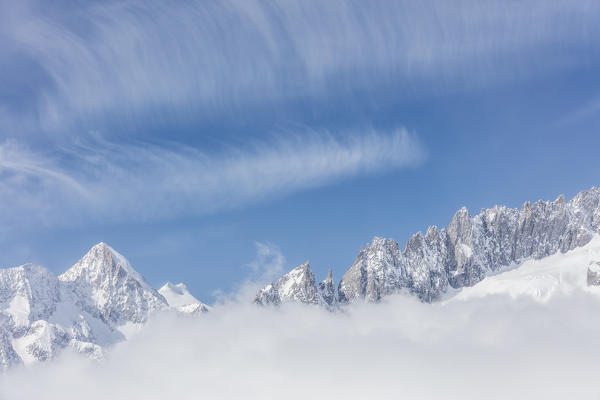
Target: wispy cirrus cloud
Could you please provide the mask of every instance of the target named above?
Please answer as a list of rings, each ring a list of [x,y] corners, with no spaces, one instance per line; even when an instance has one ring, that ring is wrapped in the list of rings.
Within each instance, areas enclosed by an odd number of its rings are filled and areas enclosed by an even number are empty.
[[[194,1],[170,3],[151,1],[60,2],[51,4],[34,0],[23,2],[3,2],[0,23],[0,58],[5,83],[0,90],[0,114],[10,119],[13,126],[59,131],[73,123],[84,121],[85,129],[91,129],[109,115],[114,120],[138,120],[149,115],[155,118],[173,113],[180,117],[199,114],[211,115],[220,110],[243,107],[264,107],[297,97],[320,98],[338,97],[392,83],[402,83],[407,87],[433,90],[491,85],[504,80],[543,73],[585,62],[592,55],[586,49],[598,49],[596,38],[600,35],[600,8],[595,1],[537,1],[521,2],[460,0],[451,2],[440,0],[419,1],[292,1],[258,0]]]
[[[424,159],[425,151],[416,136],[402,129],[386,133],[371,131],[336,136],[328,132],[285,135],[267,142],[254,142],[242,147],[207,153],[185,145],[137,143],[118,144],[99,138],[50,153],[33,152],[13,141],[0,145],[0,219],[4,226],[18,224],[76,224],[85,221],[152,220],[179,216],[203,214],[240,206],[304,189],[318,187],[343,178],[416,165]]]

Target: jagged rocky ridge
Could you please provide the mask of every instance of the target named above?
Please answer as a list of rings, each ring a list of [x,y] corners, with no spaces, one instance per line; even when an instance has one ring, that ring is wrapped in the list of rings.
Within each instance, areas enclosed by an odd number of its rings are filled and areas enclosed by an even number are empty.
[[[327,278],[316,286],[315,278],[308,261],[303,264],[295,268],[286,274],[275,283],[268,285],[259,291],[255,298],[254,302],[261,305],[272,304],[278,305],[283,302],[296,302],[308,304],[335,306],[337,303],[337,292],[334,285],[331,270],[329,270]]]
[[[0,270],[0,371],[15,365],[51,359],[61,350],[67,347],[96,359],[102,358],[104,347],[125,339],[132,330],[143,325],[152,313],[173,308],[179,312],[196,314],[207,310],[206,306],[191,296],[187,290],[186,303],[173,305],[161,294],[150,286],[142,276],[134,270],[126,258],[104,243],[99,243],[71,268],[57,278],[43,267],[30,264]]]
[[[475,216],[471,216],[466,208],[459,209],[446,228],[430,227],[424,235],[420,232],[411,237],[403,251],[393,239],[374,238],[372,242],[360,251],[353,264],[344,274],[335,291],[330,273],[327,280],[317,286],[313,275],[307,263],[289,272],[275,284],[268,285],[256,295],[255,304],[277,304],[287,301],[333,306],[359,300],[376,302],[386,295],[404,291],[416,296],[422,301],[431,302],[438,299],[451,288],[459,288],[476,284],[489,274],[509,265],[520,263],[529,258],[538,259],[560,252],[565,252],[587,244],[595,234],[600,232],[600,188],[580,192],[567,203],[562,195],[552,202],[548,201],[527,202],[519,209],[498,206],[483,210]],[[326,287],[327,296],[323,295]]]

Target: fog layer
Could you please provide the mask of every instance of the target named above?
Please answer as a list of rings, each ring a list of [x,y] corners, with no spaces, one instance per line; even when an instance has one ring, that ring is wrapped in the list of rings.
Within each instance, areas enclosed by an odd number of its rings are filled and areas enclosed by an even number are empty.
[[[137,337],[112,349],[105,362],[98,364],[69,353],[50,363],[14,370],[0,378],[0,399],[28,399],[222,399],[419,398],[505,399],[510,398],[590,398],[597,393],[597,373],[600,369],[600,301],[593,294],[577,292],[567,297],[560,295],[543,304],[525,298],[511,299],[504,295],[440,304],[422,304],[401,295],[390,297],[384,304],[360,304],[340,313],[332,313],[313,307],[287,305],[280,308],[264,308],[236,302],[217,306],[211,313],[196,318],[167,314],[157,316]]]

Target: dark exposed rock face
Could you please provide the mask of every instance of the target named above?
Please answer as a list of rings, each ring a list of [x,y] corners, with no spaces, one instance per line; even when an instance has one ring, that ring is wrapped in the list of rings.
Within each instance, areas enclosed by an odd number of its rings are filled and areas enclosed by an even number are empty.
[[[2,317],[0,314],[0,372],[4,371],[13,366],[18,365],[23,363],[21,359],[14,349],[11,342],[11,335],[2,325]]]
[[[588,268],[587,273],[587,282],[588,286],[600,286],[600,262],[592,262]]]
[[[318,290],[323,301],[327,305],[332,306],[337,304],[338,296],[337,289],[333,280],[332,271],[333,270],[329,269],[326,279],[321,282],[318,286]]]
[[[425,235],[420,232],[410,238],[402,252],[398,243],[390,239],[374,238],[372,242],[360,251],[353,264],[342,277],[338,287],[338,299],[340,303],[347,303],[358,299],[366,301],[376,302],[386,295],[400,291],[406,291],[426,302],[435,301],[450,288],[459,288],[476,284],[489,274],[514,263],[519,263],[529,258],[539,259],[560,252],[565,252],[587,244],[595,233],[600,233],[600,189],[593,189],[581,192],[567,203],[562,195],[553,202],[539,201],[532,204],[527,202],[519,210],[500,206],[484,210],[473,218],[465,207],[459,210],[446,228],[430,227]]]

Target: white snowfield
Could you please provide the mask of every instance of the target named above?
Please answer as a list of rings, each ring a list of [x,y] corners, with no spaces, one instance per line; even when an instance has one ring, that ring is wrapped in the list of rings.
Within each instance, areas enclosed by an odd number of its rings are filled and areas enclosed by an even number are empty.
[[[168,282],[157,291],[167,300],[169,305],[184,313],[196,313],[208,311],[210,308],[194,297],[183,283],[175,284]]]
[[[472,287],[465,287],[450,295],[448,301],[464,301],[475,298],[479,298],[491,295],[507,295],[514,299],[523,296],[529,297],[541,303],[547,302],[552,296],[557,294],[568,295],[577,290],[583,291],[600,297],[600,286],[588,285],[587,277],[588,269],[593,270],[598,267],[597,261],[600,260],[600,235],[596,235],[587,245],[570,251],[566,253],[560,253],[537,260],[528,260],[521,264],[508,267],[496,274],[488,276]]]

